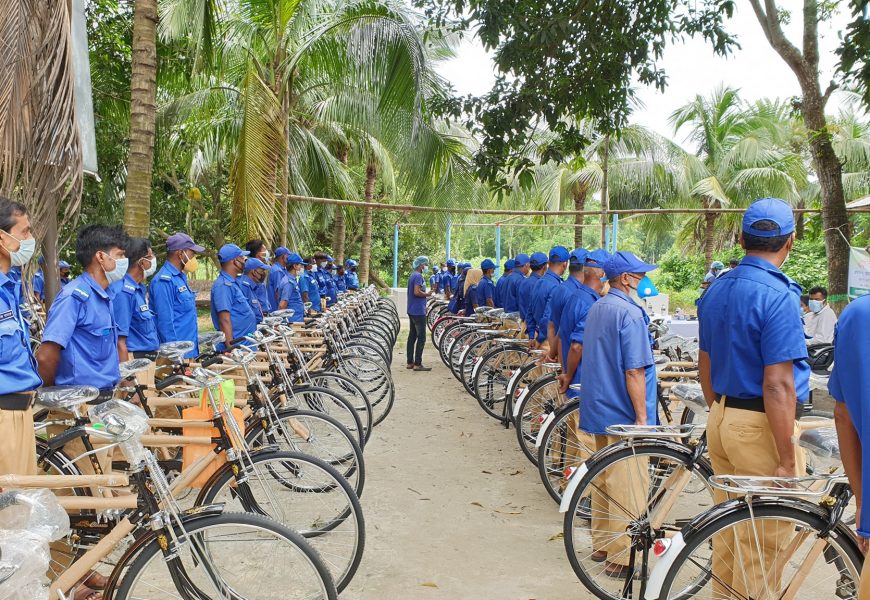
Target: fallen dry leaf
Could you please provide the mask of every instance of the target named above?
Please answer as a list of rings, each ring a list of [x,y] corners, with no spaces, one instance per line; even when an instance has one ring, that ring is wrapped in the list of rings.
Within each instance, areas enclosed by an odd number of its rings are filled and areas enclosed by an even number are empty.
[[[440,587],[434,582],[424,582],[420,584],[420,585],[424,587],[436,588]]]
[[[485,474],[492,474],[492,472],[485,470],[480,471]]]
[[[483,508],[483,506],[480,502],[474,501],[473,501],[469,504]]]
[[[565,538],[564,537],[564,533],[560,532],[550,536],[548,541],[552,541]]]
[[[524,470],[516,470],[508,474],[511,476],[513,476],[518,475],[524,473]]]

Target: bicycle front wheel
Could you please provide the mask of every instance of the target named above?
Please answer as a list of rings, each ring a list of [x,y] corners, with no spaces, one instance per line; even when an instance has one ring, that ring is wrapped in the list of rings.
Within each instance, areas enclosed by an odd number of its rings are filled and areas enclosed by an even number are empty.
[[[781,499],[753,502],[751,507],[742,501],[734,501],[731,509],[723,509],[722,514],[696,530],[689,528],[684,533],[685,548],[677,555],[664,581],[659,600],[723,600],[733,598],[815,600],[822,598],[854,599],[858,597],[858,581],[864,560],[849,530],[840,522],[824,538],[818,534],[829,526],[819,507],[804,501],[792,501],[790,505],[783,505]]]
[[[166,537],[160,534],[135,555],[114,596],[114,600],[165,600],[185,598],[230,598],[234,600],[337,600],[337,593],[327,568],[319,556],[300,535],[268,518],[248,513],[224,513],[219,515],[187,519],[175,533],[179,543],[163,552],[160,545],[168,543]],[[118,565],[116,569],[123,569],[126,565]]]

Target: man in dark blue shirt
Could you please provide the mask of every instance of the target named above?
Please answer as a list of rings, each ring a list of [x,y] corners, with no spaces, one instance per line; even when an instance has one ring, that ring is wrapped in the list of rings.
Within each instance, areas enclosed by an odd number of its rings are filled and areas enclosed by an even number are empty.
[[[547,338],[551,310],[550,303],[553,295],[562,283],[562,277],[569,261],[569,253],[567,249],[557,245],[549,252],[549,267],[539,283],[532,300],[532,308],[534,331],[530,333],[531,342],[529,347],[534,348],[540,347],[548,351]]]
[[[428,269],[429,259],[424,256],[418,256],[413,263],[413,271],[409,277],[407,289],[407,311],[410,327],[406,351],[407,357],[407,363],[406,368],[416,371],[431,371],[431,367],[424,367],[422,363],[422,355],[426,339],[426,308],[427,298],[432,295],[432,291],[426,291],[423,273]]]
[[[21,284],[8,276],[11,267],[26,265],[32,258],[35,246],[27,210],[24,205],[0,197],[0,358],[0,439],[0,475],[10,474],[37,475],[36,451],[32,410],[33,390],[40,386],[42,382],[37,372],[37,364],[31,351],[28,327],[20,312],[21,296]]]
[[[520,312],[519,303],[517,294],[520,284],[531,272],[529,255],[524,253],[519,253],[514,260],[514,270],[510,277],[508,277],[504,287],[502,302],[506,312]]]
[[[129,240],[126,250],[126,256],[129,261],[127,272],[122,280],[113,283],[109,286],[114,314],[118,327],[118,355],[121,362],[134,358],[147,358],[153,361],[157,359],[157,351],[160,344],[157,332],[156,319],[150,308],[147,298],[146,279],[156,271],[157,261],[149,240],[142,238],[134,237]]]
[[[481,306],[495,307],[495,302],[494,298],[495,290],[495,284],[491,281],[495,270],[495,263],[490,259],[486,259],[481,262],[482,278],[478,284],[477,295],[478,305]]]
[[[211,316],[213,324],[216,330],[223,332],[227,343],[250,334],[256,330],[257,321],[251,305],[241,288],[238,279],[243,272],[249,252],[234,244],[226,244],[218,251],[218,259],[221,265],[221,271],[214,283],[211,292]]]
[[[495,286],[494,301],[496,307],[504,308],[504,301],[505,287],[508,283],[508,278],[513,272],[515,264],[514,259],[508,259],[504,264],[504,271],[497,281]]]
[[[535,252],[530,258],[530,264],[531,274],[525,279],[519,282],[516,295],[518,300],[520,316],[524,323],[524,332],[531,341],[529,347],[534,347],[537,328],[534,318],[533,301],[538,285],[548,266],[548,256],[541,252]]]
[[[743,215],[741,243],[747,254],[738,267],[718,278],[699,302],[699,379],[710,410],[707,428],[707,436],[712,467],[716,475],[773,476],[795,477],[804,473],[805,463],[802,450],[794,445],[796,409],[808,398],[809,367],[799,305],[800,287],[779,270],[793,247],[795,225],[791,206],[779,199],[767,198],[753,202]],[[730,533],[719,536],[713,545],[714,591],[725,595],[752,598],[768,597],[768,586],[780,579],[777,573],[763,574],[772,564],[749,569],[734,556],[756,556],[756,542]],[[792,525],[771,523],[759,534],[771,564],[793,533]],[[726,494],[714,489],[714,498],[723,502]]]

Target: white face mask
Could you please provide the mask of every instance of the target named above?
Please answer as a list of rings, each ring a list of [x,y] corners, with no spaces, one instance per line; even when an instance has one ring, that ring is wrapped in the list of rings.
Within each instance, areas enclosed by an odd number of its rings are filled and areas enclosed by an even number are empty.
[[[158,264],[156,257],[150,260],[151,266],[144,270],[144,274],[145,278],[150,278],[156,272]]]
[[[310,271],[311,272],[317,272],[318,268],[318,266],[316,265],[312,265]]]
[[[123,279],[127,271],[129,264],[129,259],[125,258],[115,259],[115,268],[111,271],[104,271],[107,279],[109,283],[113,283]]]
[[[19,242],[19,249],[15,251],[11,251],[3,244],[10,256],[11,266],[24,266],[31,260],[36,248],[36,240],[32,238],[21,240],[4,231],[5,234]]]
[[[262,259],[263,262],[268,264],[271,259],[271,256],[269,252],[267,251],[264,255]]]

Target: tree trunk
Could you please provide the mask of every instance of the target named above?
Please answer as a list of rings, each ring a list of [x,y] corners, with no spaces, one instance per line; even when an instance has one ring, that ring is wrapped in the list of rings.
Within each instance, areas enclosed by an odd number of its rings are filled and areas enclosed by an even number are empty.
[[[130,135],[124,215],[124,226],[130,234],[140,237],[148,237],[150,228],[150,195],[152,179],[156,110],[156,79],[157,71],[156,30],[158,19],[157,0],[135,0],[132,46],[131,101]]]
[[[332,249],[338,264],[342,264],[344,260],[346,235],[346,225],[344,207],[338,204],[335,208],[334,224]],[[343,165],[347,166],[349,148],[343,146],[337,153],[337,158]]]
[[[608,134],[605,138],[603,146],[603,153],[602,168],[603,174],[601,194],[601,228],[600,244],[603,249],[606,243],[606,234],[608,226],[609,197],[608,186],[608,179],[609,145],[610,138]]]
[[[44,260],[43,273],[45,284],[44,301],[47,311],[60,289],[59,274],[56,266],[58,263],[58,235],[59,237],[57,211],[50,211],[46,214],[45,225],[45,235],[42,241],[42,248]]]
[[[580,186],[575,190],[573,195],[574,203],[574,210],[579,213],[585,210],[587,190],[586,186]],[[575,214],[574,244],[575,248],[581,248],[583,243],[583,229],[584,217],[580,214]]]
[[[820,96],[816,96],[815,103],[805,95],[802,110],[808,131],[810,149],[821,190],[823,203],[822,216],[827,258],[828,276],[829,302],[838,313],[844,308],[848,300],[848,270],[850,246],[848,241],[851,237],[848,216],[842,183],[842,166],[832,147],[830,135],[827,130]]]
[[[715,225],[717,217],[717,214],[712,212],[708,212],[704,214],[705,221],[704,234],[705,269],[709,267],[713,259],[713,255],[715,243]],[[705,201],[705,208],[711,208],[707,201]]]
[[[799,212],[796,218],[795,230],[797,239],[803,239],[805,231],[805,213]],[[806,207],[806,203],[802,200],[800,200],[797,206],[799,209],[803,209]]]
[[[369,273],[371,269],[371,252],[373,209],[368,206],[364,208],[363,219],[363,235],[362,239],[359,266],[359,277],[362,285],[367,285],[369,282]],[[365,201],[370,203],[373,199],[377,170],[375,163],[369,160],[366,170],[365,193]]]

